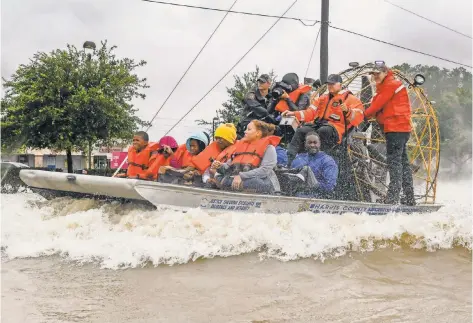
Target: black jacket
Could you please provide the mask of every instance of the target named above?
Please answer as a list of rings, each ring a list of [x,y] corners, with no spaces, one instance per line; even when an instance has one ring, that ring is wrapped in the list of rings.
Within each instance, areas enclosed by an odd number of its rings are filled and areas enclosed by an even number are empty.
[[[267,110],[267,101],[266,97],[262,96],[258,88],[255,88],[246,94],[242,102],[242,112],[240,117],[240,121],[237,127],[237,132],[239,137],[242,137],[247,125],[253,120],[256,119],[266,121],[268,121],[267,118],[270,117]]]

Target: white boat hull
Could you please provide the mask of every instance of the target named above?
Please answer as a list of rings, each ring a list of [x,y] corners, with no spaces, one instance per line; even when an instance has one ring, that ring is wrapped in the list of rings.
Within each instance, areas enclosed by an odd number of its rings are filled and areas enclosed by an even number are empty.
[[[260,195],[213,190],[138,180],[53,172],[34,170],[20,170],[20,178],[25,184],[32,188],[60,192],[65,192],[140,201],[147,201],[156,206],[167,205],[188,208],[201,208],[210,211],[224,211],[270,213],[292,213],[308,211],[315,213],[341,214],[350,213],[376,215],[382,215],[392,213],[428,213],[437,211],[441,206],[432,204],[415,206],[389,205],[348,201],[308,199],[283,196]]]

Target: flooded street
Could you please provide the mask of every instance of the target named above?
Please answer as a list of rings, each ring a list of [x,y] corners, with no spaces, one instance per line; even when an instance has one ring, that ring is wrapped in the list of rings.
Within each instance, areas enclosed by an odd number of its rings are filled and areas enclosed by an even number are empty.
[[[199,209],[184,213],[166,209],[154,210],[87,200],[65,200],[45,201],[33,194],[2,195],[2,322],[362,322],[472,322],[472,275],[470,182],[444,184],[441,197],[446,206],[434,214],[374,216],[350,215],[336,216],[305,213],[272,215],[227,213],[212,217]]]
[[[389,251],[385,250],[327,261],[323,264],[309,259],[285,263],[274,260],[260,261],[256,254],[227,258],[217,258],[184,265],[144,268],[119,271],[103,270],[91,265],[79,266],[65,262],[56,257],[13,261],[3,265],[2,273],[2,322],[370,322],[424,322],[428,319],[437,322],[471,322],[471,253],[461,248],[433,253],[408,250]]]

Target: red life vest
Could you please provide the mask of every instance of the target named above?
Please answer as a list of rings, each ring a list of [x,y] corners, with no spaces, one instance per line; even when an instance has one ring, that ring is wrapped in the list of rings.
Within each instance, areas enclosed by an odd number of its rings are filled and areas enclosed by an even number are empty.
[[[264,154],[266,150],[269,145],[277,146],[280,142],[281,138],[276,136],[268,136],[252,142],[246,142],[241,140],[233,146],[235,146],[232,156],[231,166],[237,169],[241,170],[246,169],[250,170],[259,167],[263,158]]]
[[[202,174],[212,163],[219,155],[222,152],[219,147],[217,143],[217,142],[214,141],[209,145],[201,152],[197,155],[192,157],[192,163],[197,170]]]
[[[312,88],[312,87],[308,85],[304,85],[300,84],[298,88],[290,93],[289,94],[289,98],[290,98],[292,102],[296,103],[300,96],[301,95],[309,92]],[[283,112],[289,110],[289,106],[285,100],[280,100],[277,105],[276,104],[275,110],[282,113]]]
[[[159,143],[149,143],[146,147],[139,152],[138,153],[132,145],[128,150],[128,161],[127,177],[133,177],[137,176],[144,179],[147,178],[146,174],[149,167],[157,156],[159,147]]]
[[[187,149],[186,144],[181,144],[178,148],[172,157],[171,166],[173,165],[173,161],[175,161],[176,165],[175,169],[176,168],[185,168],[191,166],[193,166],[192,161],[193,156]]]

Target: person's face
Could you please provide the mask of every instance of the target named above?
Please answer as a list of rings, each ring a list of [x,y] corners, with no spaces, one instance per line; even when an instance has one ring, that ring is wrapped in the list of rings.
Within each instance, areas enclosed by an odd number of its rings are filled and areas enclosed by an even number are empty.
[[[228,147],[231,146],[231,143],[224,139],[220,137],[216,137],[215,140],[220,150],[223,150]]]
[[[190,151],[191,155],[197,155],[201,152],[200,151],[199,145],[197,140],[192,139],[190,142]]]
[[[372,77],[372,80],[378,84],[382,83],[385,78],[387,74],[386,72],[373,72],[371,73]]]
[[[244,141],[251,142],[260,139],[262,136],[262,132],[259,130],[257,128],[252,121],[248,125],[246,130],[245,131],[245,135],[243,139]]]
[[[138,151],[143,149],[144,148],[145,148],[148,143],[148,142],[144,140],[141,136],[135,135],[133,138],[133,142],[132,144],[135,149],[136,150]]]
[[[306,141],[305,146],[306,151],[310,154],[315,154],[320,151],[320,145],[321,145],[319,137],[314,135],[310,135],[306,137]]]
[[[341,83],[337,82],[338,83],[328,83],[327,85],[329,93],[334,94],[334,95],[339,93],[341,89]]]
[[[258,89],[261,91],[268,91],[270,87],[271,83],[269,82],[263,82],[259,81],[257,82],[258,84]]]

